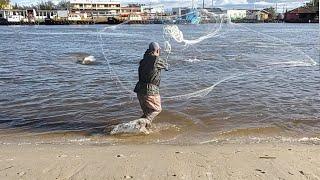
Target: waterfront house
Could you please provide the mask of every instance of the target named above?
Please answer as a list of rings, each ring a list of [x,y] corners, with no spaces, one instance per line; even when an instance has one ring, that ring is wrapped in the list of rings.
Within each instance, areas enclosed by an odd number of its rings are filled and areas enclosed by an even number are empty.
[[[142,7],[145,18],[151,20],[157,20],[161,19],[162,20],[170,18],[169,19],[171,18],[167,17],[168,14],[165,13],[165,10],[163,5],[155,5],[157,6],[147,5],[149,6],[144,6]]]
[[[302,6],[304,7],[299,7],[285,13],[284,17],[284,21],[287,22],[298,23],[302,23],[315,22],[315,23],[319,22],[319,8],[315,7],[314,7]]]
[[[238,20],[245,19],[247,15],[247,10],[238,9],[234,9],[232,10],[227,10],[227,16],[232,20]]]
[[[78,11],[82,13],[92,14],[92,16],[97,17],[113,17],[119,15],[121,10],[121,7],[119,2],[114,2],[103,0],[70,0],[70,9],[73,11]]]
[[[268,12],[264,10],[247,10],[246,17],[245,19],[253,22],[264,22],[272,19],[271,14]]]
[[[191,10],[190,8],[184,7],[180,7],[176,8],[172,8],[172,16],[173,14],[176,18],[177,19],[186,19],[186,14],[188,14]]]
[[[121,9],[121,15],[139,14],[142,14],[143,12],[143,8],[144,4],[129,4],[126,6],[122,6]]]
[[[224,11],[220,8],[202,8],[204,9],[200,9],[198,10],[202,11],[202,19],[206,22],[220,22],[221,18],[225,17],[226,13],[226,11]]]
[[[149,14],[161,14],[161,15],[165,14],[165,12],[164,5],[150,6],[152,5],[145,6],[145,5],[141,8],[143,8],[143,12]]]

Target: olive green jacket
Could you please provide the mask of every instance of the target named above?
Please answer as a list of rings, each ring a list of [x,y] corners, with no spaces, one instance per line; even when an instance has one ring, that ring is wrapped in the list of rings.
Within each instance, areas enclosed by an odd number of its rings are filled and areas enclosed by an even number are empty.
[[[166,69],[164,70],[168,70],[168,65],[163,59],[159,57],[154,55],[151,51],[147,50],[145,54],[144,53],[144,58],[140,61],[139,72],[139,80],[135,87],[134,92],[145,95],[158,95],[160,92],[160,87],[159,89],[161,78],[161,70]]]

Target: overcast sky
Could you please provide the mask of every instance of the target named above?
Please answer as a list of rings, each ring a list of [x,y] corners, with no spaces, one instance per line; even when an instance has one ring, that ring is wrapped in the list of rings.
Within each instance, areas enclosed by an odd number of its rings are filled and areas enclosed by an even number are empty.
[[[305,3],[310,1],[308,0],[212,0],[205,0],[205,3],[206,7],[212,7],[212,3],[215,7],[219,7],[223,9],[233,9],[242,8],[249,9],[247,8],[253,9],[254,7],[259,9],[260,8],[264,8],[277,5],[278,9],[278,11],[282,11],[285,8],[291,9],[299,6],[304,4]],[[119,0],[116,2],[125,3],[139,3],[155,5],[164,5],[166,9],[169,9],[173,7],[191,7],[192,1],[192,0]],[[14,3],[17,3],[22,5],[35,4],[42,0],[11,0],[13,4]],[[194,0],[197,4],[197,5],[202,7],[202,0]],[[59,0],[51,0],[54,2],[59,2]]]

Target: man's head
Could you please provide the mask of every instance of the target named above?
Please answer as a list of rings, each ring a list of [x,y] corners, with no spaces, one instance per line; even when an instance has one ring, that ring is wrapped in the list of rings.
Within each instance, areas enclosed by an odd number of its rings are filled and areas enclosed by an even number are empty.
[[[159,44],[156,42],[151,42],[149,45],[149,50],[156,56],[160,56],[160,52],[161,48]]]

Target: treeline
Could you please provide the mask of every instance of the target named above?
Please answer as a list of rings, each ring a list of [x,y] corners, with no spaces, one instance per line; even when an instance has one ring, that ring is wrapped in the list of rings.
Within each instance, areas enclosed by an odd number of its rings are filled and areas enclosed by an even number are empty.
[[[57,5],[53,3],[53,2],[49,0],[50,1],[42,1],[36,4],[32,4],[27,6],[23,6],[19,5],[16,3],[13,7],[13,9],[25,9],[48,10],[65,10],[69,9],[70,5],[70,2],[68,0],[64,0],[60,1]],[[0,0],[1,1],[3,0]]]
[[[312,0],[308,3],[306,3],[306,6],[318,8],[319,10],[319,0]]]
[[[1,9],[7,6],[10,2],[10,0],[0,0],[0,9]]]

